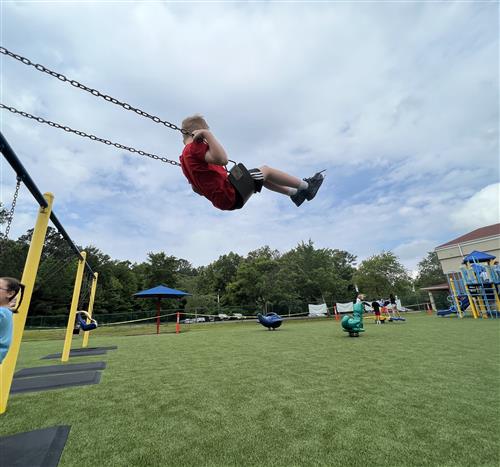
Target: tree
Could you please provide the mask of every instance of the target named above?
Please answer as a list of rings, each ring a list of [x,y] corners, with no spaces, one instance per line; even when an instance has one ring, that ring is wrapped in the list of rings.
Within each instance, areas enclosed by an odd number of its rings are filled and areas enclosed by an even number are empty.
[[[418,264],[418,273],[415,282],[415,287],[423,287],[440,284],[446,282],[446,276],[443,272],[441,265],[436,252],[428,252],[427,256],[421,260]]]
[[[150,252],[148,255],[148,259],[144,270],[145,278],[145,288],[153,287],[160,284],[164,284],[172,288],[177,287],[177,274],[180,264],[178,259],[173,256],[168,256],[163,252],[156,253]]]
[[[353,281],[358,286],[360,291],[368,296],[367,298],[371,298],[375,299],[388,297],[390,293],[396,294],[400,296],[407,294],[411,291],[412,287],[411,279],[407,271],[392,252],[386,251],[362,261],[353,277]]]
[[[427,256],[418,263],[418,272],[414,284],[418,302],[426,302],[429,300],[427,292],[419,289],[448,282],[446,276],[443,271],[436,252],[428,252]],[[433,295],[437,309],[448,308],[449,305],[447,300],[448,292],[446,291],[434,291]]]
[[[348,287],[351,282],[354,269],[353,264],[356,258],[348,252],[334,249],[316,249],[310,239],[308,243],[301,242],[296,248],[283,255],[281,262],[280,278],[286,284],[287,295],[294,295],[295,300],[299,300],[308,303],[313,303],[317,301],[330,303],[346,299],[348,294]]]
[[[0,201],[0,226],[2,226],[7,222],[8,218],[8,210],[4,208],[2,203]]]
[[[279,268],[278,262],[279,254],[278,250],[272,250],[266,246],[250,252],[248,255],[239,265],[233,281],[227,285],[226,289],[227,293],[225,299],[225,303],[236,305],[253,305],[264,310],[268,302],[279,301],[279,292],[275,281]]]
[[[228,284],[232,282],[234,279],[239,266],[243,259],[240,255],[231,252],[226,255],[222,255],[218,259],[207,266],[200,268],[198,279],[198,292],[206,294],[218,294],[218,293],[224,297]]]

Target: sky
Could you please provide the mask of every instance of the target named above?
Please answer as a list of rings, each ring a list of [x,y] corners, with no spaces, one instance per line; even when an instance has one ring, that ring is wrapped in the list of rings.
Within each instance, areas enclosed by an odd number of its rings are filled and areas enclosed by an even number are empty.
[[[225,212],[215,209],[209,201],[193,193],[178,167],[109,147],[0,110],[0,129],[42,193],[54,193],[54,212],[76,245],[93,245],[116,260],[145,261],[149,252],[164,252],[203,266],[232,251],[242,255],[266,245],[283,252],[311,239],[317,248],[343,248],[362,260],[390,249],[410,271],[436,246],[479,227],[500,222],[499,131],[499,4],[494,2],[110,2],[2,1],[0,5],[1,45],[15,53],[177,125],[188,115],[202,113],[231,158],[251,168],[266,164],[303,178],[326,168],[326,179],[315,199],[297,208],[288,197],[268,191],[253,196],[240,211]],[[181,134],[98,98],[0,54],[0,100],[3,104],[121,144],[177,160],[182,148]],[[20,195],[10,237],[16,238],[34,225],[38,206],[25,187]],[[16,175],[2,157],[0,161],[0,202],[10,208]]]

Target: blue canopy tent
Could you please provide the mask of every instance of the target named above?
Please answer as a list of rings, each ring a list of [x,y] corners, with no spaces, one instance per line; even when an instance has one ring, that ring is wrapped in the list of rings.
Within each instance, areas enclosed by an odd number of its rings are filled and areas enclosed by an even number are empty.
[[[161,298],[182,298],[186,296],[192,296],[189,293],[182,291],[174,289],[168,287],[163,284],[157,286],[150,289],[144,290],[133,295],[136,298],[144,298],[157,299],[157,334],[159,334],[160,320]]]
[[[475,250],[463,258],[463,264],[468,263],[473,263],[488,262],[495,259],[496,257],[487,253]]]

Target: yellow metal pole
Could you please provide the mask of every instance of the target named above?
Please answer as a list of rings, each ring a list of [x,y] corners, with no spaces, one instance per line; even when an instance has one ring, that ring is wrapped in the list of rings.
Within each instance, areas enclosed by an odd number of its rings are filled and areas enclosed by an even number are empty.
[[[459,300],[458,299],[456,290],[453,278],[450,278],[450,284],[453,298],[457,311],[457,316],[461,318],[463,317],[463,313],[461,309]]]
[[[92,281],[91,290],[88,309],[87,311],[90,316],[92,316],[94,301],[96,292],[96,288],[98,277],[98,273],[94,273]],[[85,331],[83,336],[83,340],[82,347],[84,348],[88,347],[89,333],[89,331]],[[87,323],[89,323],[91,319],[87,318]]]
[[[470,292],[468,285],[467,277],[462,270],[461,273],[464,284],[464,286],[467,296],[468,297],[472,314],[475,319],[479,318],[479,313],[477,309],[477,305],[474,300]],[[472,269],[473,276],[475,279],[475,275],[473,270]],[[469,267],[464,269],[469,270]]]
[[[498,312],[500,311],[500,298],[496,288],[495,285],[492,285],[495,298],[496,308],[496,316],[498,316]]]
[[[479,318],[479,312],[477,309],[477,304],[476,304],[474,299],[469,290],[467,285],[466,283],[465,288],[469,301],[473,316],[475,319]]]
[[[9,394],[20,348],[23,333],[33,290],[40,260],[52,207],[54,197],[52,193],[45,193],[44,197],[48,205],[46,208],[40,208],[38,214],[24,268],[21,280],[25,287],[23,300],[19,308],[18,313],[13,314],[13,333],[11,346],[7,355],[0,366],[0,415],[6,411]]]
[[[80,294],[83,275],[86,258],[86,252],[82,251],[81,253],[81,257],[78,262],[78,266],[76,276],[70,311],[67,327],[65,341],[61,361],[66,362],[69,360],[73,331],[76,317],[76,313],[78,305]]]
[[[487,308],[481,296],[480,295],[477,296],[479,304],[479,308],[481,315],[482,318],[487,318]],[[477,293],[479,294],[479,292]],[[478,287],[479,289],[479,286]]]

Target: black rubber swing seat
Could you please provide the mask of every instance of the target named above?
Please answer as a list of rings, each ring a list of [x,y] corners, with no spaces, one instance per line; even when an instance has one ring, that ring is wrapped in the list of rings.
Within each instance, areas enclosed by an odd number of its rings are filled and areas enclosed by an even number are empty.
[[[246,167],[241,163],[237,163],[239,164],[235,164],[229,172],[228,178],[230,182],[236,190],[241,197],[243,201],[243,205],[247,202],[250,197],[255,193],[255,186],[254,181],[250,173]]]

